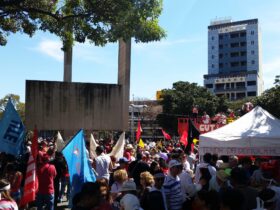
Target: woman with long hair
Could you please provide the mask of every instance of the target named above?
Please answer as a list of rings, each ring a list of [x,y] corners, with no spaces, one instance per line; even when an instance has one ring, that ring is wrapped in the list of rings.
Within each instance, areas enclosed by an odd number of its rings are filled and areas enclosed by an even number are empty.
[[[18,210],[18,207],[16,203],[12,198],[10,195],[10,190],[11,186],[9,182],[7,180],[3,179],[1,179],[0,182],[0,210],[4,210],[2,209],[9,210]]]

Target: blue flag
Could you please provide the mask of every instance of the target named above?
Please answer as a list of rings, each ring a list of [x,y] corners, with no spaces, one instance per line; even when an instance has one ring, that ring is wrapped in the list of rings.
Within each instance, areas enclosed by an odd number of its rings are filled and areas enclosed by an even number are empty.
[[[83,130],[80,130],[69,142],[62,151],[67,163],[70,176],[71,192],[71,199],[76,193],[80,192],[82,187],[83,183],[88,182],[95,182],[96,180],[94,173],[90,164],[86,150],[84,137]],[[70,203],[72,203],[71,200]]]
[[[17,156],[23,153],[23,142],[25,131],[24,133],[25,129],[24,126],[21,120],[10,99],[9,100],[7,104],[1,121],[0,122],[0,152],[3,152]]]

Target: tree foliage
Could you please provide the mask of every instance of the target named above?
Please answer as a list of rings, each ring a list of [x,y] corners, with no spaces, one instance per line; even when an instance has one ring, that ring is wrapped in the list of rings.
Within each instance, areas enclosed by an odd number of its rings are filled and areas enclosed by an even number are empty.
[[[279,76],[276,76],[275,81],[275,87],[273,87],[267,90],[260,96],[255,98],[254,102],[253,100],[254,105],[258,105],[260,106],[276,117],[279,118],[280,118],[280,87]]]
[[[7,36],[11,33],[22,32],[32,36],[37,29],[50,32],[55,34],[61,38],[65,48],[72,46],[74,41],[84,43],[87,39],[98,46],[102,46],[109,42],[114,42],[121,38],[127,40],[134,37],[136,42],[146,42],[159,40],[165,36],[165,31],[158,25],[158,18],[162,10],[162,0],[71,0],[65,0],[61,1],[55,0],[6,0],[0,2],[0,45],[5,45],[7,42]]]
[[[162,92],[163,98],[162,102],[163,109],[163,113],[157,116],[158,121],[160,125],[171,133],[176,135],[177,129],[177,117],[184,117],[191,116],[193,106],[198,106],[199,114],[202,115],[202,112],[205,111],[212,116],[218,111],[226,111],[228,108],[228,103],[226,98],[220,98],[215,96],[209,92],[206,88],[199,86],[195,83],[192,83],[179,81],[179,82],[174,83],[172,89],[164,89]]]
[[[19,115],[24,123],[25,117],[25,104],[21,102],[20,101],[20,97],[19,95],[9,94],[4,97],[5,98],[0,99],[0,119],[1,119],[5,109],[7,103],[10,97],[10,100],[11,98],[13,104],[15,107],[15,108],[19,114]]]

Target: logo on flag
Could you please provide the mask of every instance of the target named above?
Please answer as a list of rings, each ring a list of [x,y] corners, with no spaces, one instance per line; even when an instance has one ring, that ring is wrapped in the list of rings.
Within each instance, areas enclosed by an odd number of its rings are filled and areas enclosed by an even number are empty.
[[[62,151],[67,163],[70,176],[71,192],[71,199],[76,193],[80,192],[82,187],[83,183],[88,182],[95,182],[96,178],[93,171],[88,158],[86,151],[84,136],[83,130],[80,130],[69,142]]]
[[[16,156],[21,154],[23,151],[24,128],[24,126],[10,99],[9,100],[6,106],[2,120],[0,122],[0,142],[1,146],[0,148],[0,152],[5,152]]]

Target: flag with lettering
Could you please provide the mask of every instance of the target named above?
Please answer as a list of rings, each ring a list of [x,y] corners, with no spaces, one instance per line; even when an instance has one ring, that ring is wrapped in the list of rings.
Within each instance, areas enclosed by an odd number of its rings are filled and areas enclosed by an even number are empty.
[[[24,138],[25,130],[24,126],[15,108],[10,99],[9,100],[7,104],[1,121],[0,122],[0,152],[3,152],[17,156],[23,153],[23,142]]]
[[[70,176],[71,194],[71,199],[76,193],[80,192],[82,187],[83,183],[88,182],[95,182],[96,180],[94,173],[90,164],[88,155],[87,155],[83,130],[80,130],[69,142],[62,151],[67,163]],[[70,201],[70,206],[72,202],[73,201]]]

